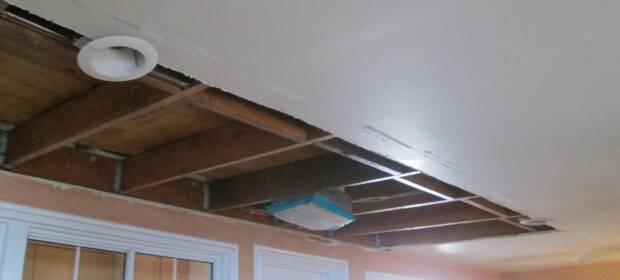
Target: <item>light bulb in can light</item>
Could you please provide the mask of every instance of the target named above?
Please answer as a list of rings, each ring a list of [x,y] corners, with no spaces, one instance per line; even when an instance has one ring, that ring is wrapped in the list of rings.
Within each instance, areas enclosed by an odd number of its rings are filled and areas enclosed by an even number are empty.
[[[78,62],[79,66],[87,75],[100,80],[117,82],[133,80],[141,77],[147,74],[157,66],[159,55],[153,46],[147,42],[139,38],[128,36],[109,36],[93,40],[88,43],[81,48],[78,55]]]

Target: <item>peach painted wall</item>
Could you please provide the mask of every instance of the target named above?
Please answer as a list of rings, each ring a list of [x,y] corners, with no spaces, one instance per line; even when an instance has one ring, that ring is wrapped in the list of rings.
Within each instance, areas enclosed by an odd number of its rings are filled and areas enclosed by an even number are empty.
[[[307,240],[305,236],[277,230],[269,227],[246,223],[241,223],[194,212],[136,200],[132,201],[122,197],[79,188],[60,187],[56,184],[0,171],[0,201],[8,202],[118,223],[125,224],[213,240],[234,243],[239,246],[239,280],[253,280],[253,245],[257,244],[266,246],[345,260],[349,261],[350,280],[363,280],[365,270],[403,275],[425,279],[498,279],[498,275],[494,273],[482,272],[470,269],[402,255],[395,252],[372,252],[350,245],[327,245]]]
[[[594,264],[587,265],[575,266],[551,269],[532,271],[507,274],[501,275],[500,279],[507,280],[581,280],[585,279],[590,280],[601,280],[620,279],[620,262],[614,262],[610,263]]]

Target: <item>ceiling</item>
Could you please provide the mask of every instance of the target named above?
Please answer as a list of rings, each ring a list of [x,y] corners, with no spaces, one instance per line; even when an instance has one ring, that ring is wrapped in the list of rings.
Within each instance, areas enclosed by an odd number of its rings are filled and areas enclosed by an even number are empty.
[[[554,229],[548,226],[528,226],[518,222],[526,216],[404,165],[356,146],[304,122],[184,76],[172,70],[159,66],[149,75],[128,82],[109,82],[93,79],[80,70],[75,40],[84,41],[82,36],[14,6],[4,6],[0,13],[0,56],[2,69],[0,81],[0,169],[194,210],[217,214],[289,230],[300,231],[327,242],[344,241],[375,249],[416,244],[443,243],[519,234],[548,233]],[[277,217],[265,210],[272,202],[306,197],[317,193],[343,204],[356,218],[345,226],[329,231],[332,225],[311,230],[296,225],[300,220]],[[323,199],[314,196],[318,204]]]
[[[129,34],[148,39],[158,50],[163,64],[212,85],[304,120],[363,147],[385,155],[474,193],[482,195],[527,215],[552,219],[558,233],[458,243],[458,250],[446,250],[445,245],[408,248],[404,251],[444,260],[461,261],[496,270],[519,270],[545,266],[568,265],[578,256],[592,249],[620,244],[620,187],[620,114],[617,109],[620,104],[620,55],[619,2],[613,1],[333,1],[159,1],[147,0],[125,1],[84,0],[10,0],[9,2],[91,37],[116,34]]]

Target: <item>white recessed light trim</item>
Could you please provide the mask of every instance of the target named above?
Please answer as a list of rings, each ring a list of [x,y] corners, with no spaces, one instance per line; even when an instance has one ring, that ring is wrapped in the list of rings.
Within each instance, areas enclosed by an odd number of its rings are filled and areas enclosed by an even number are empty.
[[[137,79],[147,74],[155,68],[158,62],[159,57],[155,48],[147,42],[139,38],[128,36],[108,36],[91,41],[81,48],[78,55],[78,64],[83,71],[90,76],[100,80],[117,82]]]

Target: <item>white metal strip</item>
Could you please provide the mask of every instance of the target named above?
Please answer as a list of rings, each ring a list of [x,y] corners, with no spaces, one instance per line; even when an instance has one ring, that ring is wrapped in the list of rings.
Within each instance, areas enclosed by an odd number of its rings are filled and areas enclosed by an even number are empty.
[[[135,260],[135,252],[133,251],[128,251],[126,254],[125,263],[124,280],[133,280],[134,276]]]
[[[81,251],[81,247],[76,247],[76,248],[74,260],[73,271],[72,279],[74,280],[78,280],[79,272],[80,259]]]
[[[176,280],[177,278],[177,258],[173,258],[172,276],[172,280]]]
[[[22,279],[22,273],[26,253],[27,241],[27,232],[28,228],[27,224],[16,222],[8,224],[3,224],[4,240],[0,240],[0,242],[4,242],[3,252],[0,253],[2,255],[0,267],[1,267],[0,279]]]

